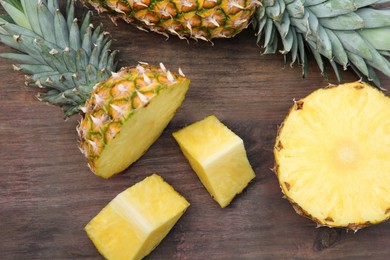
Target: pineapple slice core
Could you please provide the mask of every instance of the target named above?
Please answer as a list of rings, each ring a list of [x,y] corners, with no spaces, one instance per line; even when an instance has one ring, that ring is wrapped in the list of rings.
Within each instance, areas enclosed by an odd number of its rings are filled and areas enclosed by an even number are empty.
[[[108,259],[141,259],[150,253],[161,241],[168,233],[185,211],[190,204],[158,175],[154,174],[137,184],[129,188],[118,195],[95,217],[89,222],[85,228],[88,235],[102,255]]]
[[[352,165],[356,160],[357,162],[357,153],[358,153],[355,149],[348,147],[343,147],[337,151],[337,159],[343,164],[348,164]]]
[[[146,151],[156,140],[160,135],[173,117],[177,109],[183,101],[186,93],[188,89],[189,81],[188,80],[177,83],[177,86],[172,87],[161,90],[159,94],[151,99],[148,105],[142,108],[137,109],[134,113],[122,127],[120,133],[106,145],[101,155],[94,163],[94,172],[98,175],[104,178],[108,178],[117,173],[122,171],[141,157]]]
[[[209,116],[203,120],[193,124],[173,134],[183,153],[207,190],[222,208],[227,206],[237,194],[241,193],[248,184],[255,176],[248,160],[242,139],[236,135],[219,121],[215,116]]]
[[[285,121],[276,140],[275,155],[277,175],[283,191],[288,199],[296,206],[301,213],[315,220],[322,225],[347,227],[356,230],[366,225],[380,222],[390,217],[390,99],[377,90],[364,84],[358,83],[350,83],[327,89],[321,89],[317,91],[295,104]]]

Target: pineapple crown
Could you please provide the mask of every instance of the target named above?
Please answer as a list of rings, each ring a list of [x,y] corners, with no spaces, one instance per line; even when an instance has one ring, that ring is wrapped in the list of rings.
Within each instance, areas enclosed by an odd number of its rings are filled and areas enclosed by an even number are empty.
[[[263,0],[262,5],[257,9],[253,18],[253,22],[257,35],[257,43],[263,42],[264,49],[263,54],[274,53],[279,49],[279,39],[284,49],[279,52],[288,56],[292,64],[297,61],[302,65],[304,77],[308,72],[307,57],[306,53],[307,49],[312,53],[322,73],[326,77],[327,73],[323,58],[328,58],[338,80],[342,82],[340,66],[345,70],[349,65],[362,80],[371,81],[377,86],[381,87],[379,78],[376,73],[375,68],[390,77],[390,64],[386,56],[390,56],[390,9],[379,5],[389,3],[390,1],[380,0],[298,0]]]
[[[18,51],[20,53],[1,53],[1,57],[17,61],[19,65],[14,65],[14,69],[29,75],[26,79],[26,84],[46,89],[46,91],[37,95],[40,100],[62,107],[66,118],[78,112],[88,98],[94,86],[99,82],[109,77],[116,68],[116,60],[117,52],[109,49],[112,42],[108,33],[102,31],[102,25],[95,28],[90,22],[92,11],[87,11],[80,24],[75,16],[75,6],[73,0],[67,0],[66,7],[66,15],[61,13],[58,0],[4,0],[0,2],[8,15],[0,17],[0,41]]]

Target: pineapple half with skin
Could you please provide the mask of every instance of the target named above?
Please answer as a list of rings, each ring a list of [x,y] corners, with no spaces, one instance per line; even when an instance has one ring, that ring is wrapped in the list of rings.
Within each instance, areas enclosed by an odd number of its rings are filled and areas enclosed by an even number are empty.
[[[166,236],[190,205],[188,201],[177,192],[157,174],[153,174],[142,181],[129,188],[118,195],[96,216],[86,225],[85,230],[92,241],[100,253],[107,259],[141,259],[150,253]]]
[[[344,227],[355,231],[368,225],[379,223],[390,218],[390,162],[388,157],[390,153],[390,98],[386,96],[380,91],[364,83],[356,82],[347,84],[320,89],[295,103],[279,130],[274,150],[275,160],[275,172],[278,178],[282,191],[298,213],[312,219],[321,226]]]
[[[159,68],[143,64],[137,66],[124,68],[106,80],[98,84],[92,92],[83,109],[85,114],[77,129],[79,134],[81,151],[86,157],[91,170],[96,174],[104,178],[108,178],[117,173],[121,172],[134,162],[139,159],[161,134],[174,115],[177,109],[184,100],[190,81],[181,75],[172,74],[163,66]]]
[[[209,116],[174,133],[173,135],[185,156],[203,184],[211,195],[218,203],[223,208],[228,206],[237,194],[241,193],[255,176],[255,174],[247,158],[243,140],[224,125],[214,116]]]
[[[21,64],[13,65],[15,69],[26,74],[27,84],[47,89],[37,97],[42,101],[62,107],[66,117],[82,112],[83,117],[77,129],[80,137],[80,149],[85,156],[92,171],[99,176],[107,178],[124,170],[141,156],[161,134],[183,101],[189,86],[189,81],[179,68],[179,73],[170,72],[162,63],[157,67],[142,63],[132,67],[126,67],[115,73],[117,51],[110,51],[111,41],[108,33],[102,31],[101,25],[95,28],[90,24],[91,12],[87,12],[80,25],[74,15],[75,10],[74,1],[68,1],[66,7],[66,15],[62,14],[57,0],[5,0],[0,2],[10,17],[0,17],[0,41],[5,44],[19,51],[18,53],[1,53],[1,57],[15,60]]]
[[[84,0],[91,4],[100,12],[108,12],[113,20],[120,18],[142,29],[146,28],[160,33],[176,35],[183,39],[188,37],[210,41],[214,38],[229,37],[235,36],[252,22],[257,38],[257,43],[263,48],[262,53],[266,54],[279,52],[285,55],[285,60],[291,60],[291,65],[297,62],[302,66],[302,73],[304,77],[308,74],[308,52],[313,55],[323,75],[327,76],[327,68],[324,62],[324,58],[329,61],[339,81],[342,81],[342,69],[346,70],[349,65],[360,78],[371,81],[380,88],[380,81],[375,69],[390,77],[390,64],[386,58],[390,53],[390,1],[380,0],[310,0],[175,0],[171,1],[141,0]]]

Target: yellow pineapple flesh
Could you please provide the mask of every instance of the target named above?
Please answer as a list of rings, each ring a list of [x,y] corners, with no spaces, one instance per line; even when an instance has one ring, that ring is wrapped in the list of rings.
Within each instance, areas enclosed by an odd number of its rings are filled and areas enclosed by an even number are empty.
[[[390,217],[390,162],[389,158],[390,150],[390,99],[381,92],[364,83],[356,82],[318,90],[301,100],[295,103],[280,129],[276,142],[274,151],[276,164],[275,170],[283,192],[292,203],[297,212],[314,220],[320,225],[325,225],[335,227],[344,227],[354,230],[386,220]]]
[[[124,68],[105,81],[98,84],[93,91],[90,99],[86,102],[85,115],[78,128],[81,150],[86,157],[90,168],[96,175],[106,178],[121,172],[142,156],[145,152],[161,134],[174,115],[176,111],[183,101],[189,86],[189,80],[185,78],[181,71],[177,74],[167,71],[163,65],[159,68],[152,66],[141,64],[136,67]]]
[[[108,12],[113,19],[121,18],[130,23],[134,24],[140,28],[148,28],[149,30],[164,34],[171,34],[181,37],[179,38],[189,37],[208,41],[213,38],[222,38],[233,37],[247,27],[250,21],[252,16],[260,2],[256,0],[223,0],[219,1],[211,0],[175,0],[171,1],[167,0],[141,0],[137,1],[133,0],[124,1],[116,0],[88,0],[99,12]]]
[[[173,135],[185,156],[203,184],[211,195],[219,204],[223,208],[230,204],[230,203],[237,194],[241,193],[248,184],[255,176],[255,174],[251,167],[247,157],[244,145],[243,140],[225,126],[214,116],[210,116],[202,120],[186,127],[172,134]]]
[[[142,181],[129,188],[118,195],[96,216],[86,225],[85,229],[88,235],[100,253],[107,259],[141,259],[147,255],[158,245],[184,213],[190,204],[157,174],[153,174]]]

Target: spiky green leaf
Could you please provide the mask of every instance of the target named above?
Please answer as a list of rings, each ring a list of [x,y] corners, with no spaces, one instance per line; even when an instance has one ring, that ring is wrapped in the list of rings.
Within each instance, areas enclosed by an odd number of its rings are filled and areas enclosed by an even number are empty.
[[[27,17],[26,17],[25,13],[16,6],[12,5],[13,4],[6,1],[1,2],[1,3],[3,7],[13,20],[18,25],[24,28],[32,30],[30,29],[32,29]]]
[[[390,76],[390,62],[386,56],[390,56],[390,9],[376,4],[385,4],[390,8],[390,1],[378,0],[295,0],[277,0],[273,1],[262,1],[263,5],[259,7],[255,14],[255,29],[258,33],[257,42],[264,49],[263,53],[276,53],[275,42],[281,38],[284,47],[283,54],[290,54],[291,62],[298,61],[302,66],[303,77],[308,74],[307,53],[308,48],[322,73],[326,75],[325,57],[329,60],[338,80],[343,79],[338,64],[345,70],[350,64],[360,77],[365,76],[375,84],[380,84],[379,80],[373,69],[379,70],[386,75]],[[292,34],[287,41],[286,32]],[[284,3],[284,13],[280,12]],[[282,17],[280,20],[274,18]]]
[[[42,32],[40,23],[38,17],[38,1],[24,0],[20,0],[22,7],[23,5],[23,10],[25,10],[25,13],[28,19],[30,26],[34,32],[38,34],[39,35],[43,35]]]
[[[390,27],[385,27],[383,28],[365,29],[358,32],[362,37],[372,45],[375,49],[382,50],[390,51]]]
[[[57,9],[54,13],[54,26],[55,38],[55,42],[63,49],[70,46],[69,43],[69,32],[67,24],[65,19],[61,12]]]
[[[59,9],[58,0],[3,0],[1,4],[12,19],[0,17],[0,41],[5,44],[21,52],[1,54],[1,57],[16,60],[19,64],[14,68],[30,75],[26,79],[29,84],[42,88],[46,88],[47,92],[38,94],[40,100],[63,107],[66,116],[70,116],[78,111],[80,105],[83,105],[94,85],[110,76],[111,72],[116,70],[116,51],[110,53],[109,48],[111,43],[109,35],[103,32],[100,25],[95,31],[90,24],[91,12],[87,12],[80,24],[75,17],[75,8],[73,0],[68,0],[66,7],[66,16]]]

